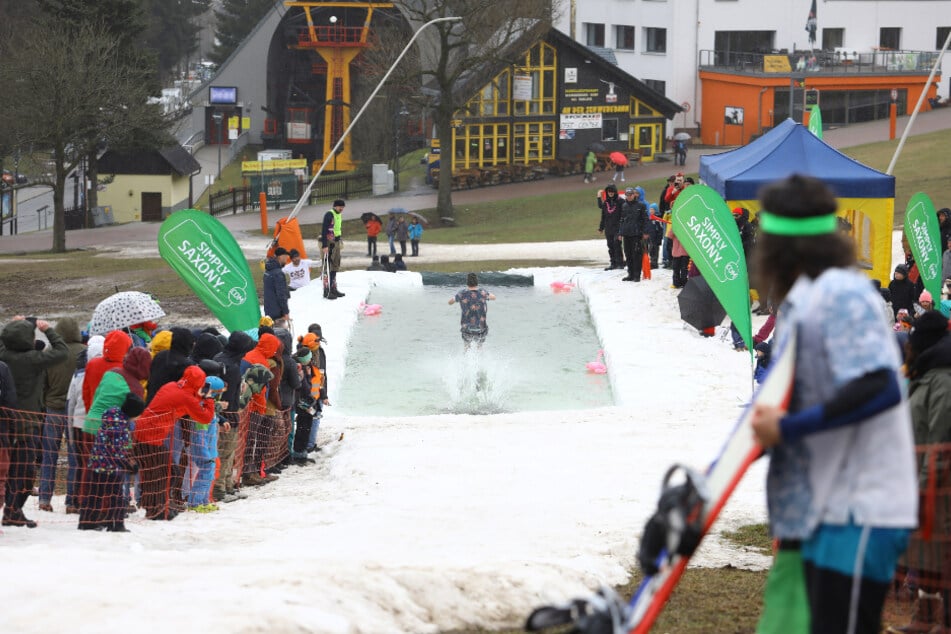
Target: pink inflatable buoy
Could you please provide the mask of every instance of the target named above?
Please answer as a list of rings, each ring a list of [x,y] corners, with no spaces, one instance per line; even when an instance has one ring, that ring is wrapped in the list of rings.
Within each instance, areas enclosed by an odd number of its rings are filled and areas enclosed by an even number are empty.
[[[380,314],[382,310],[382,306],[378,304],[367,304],[361,301],[359,308],[365,316],[371,316]]]
[[[571,292],[575,285],[567,282],[556,281],[550,282],[550,286],[555,293],[566,293]]]
[[[598,351],[597,359],[598,360],[586,363],[586,368],[590,373],[599,374],[605,374],[607,371],[606,365],[603,362],[603,349]]]

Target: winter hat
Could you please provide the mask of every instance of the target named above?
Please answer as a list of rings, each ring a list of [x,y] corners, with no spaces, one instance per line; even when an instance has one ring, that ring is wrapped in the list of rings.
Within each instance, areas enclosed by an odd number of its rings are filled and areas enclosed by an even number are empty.
[[[932,310],[925,312],[919,316],[911,333],[909,339],[912,350],[919,354],[937,343],[948,331],[948,319],[943,316],[940,312]]]
[[[277,257],[284,255],[289,255],[288,251],[285,248],[281,247],[277,247],[274,251],[274,256]]]
[[[908,271],[908,267],[904,264],[900,264],[895,267],[895,273],[899,273],[907,277]]]
[[[346,204],[344,200],[340,199],[336,199],[333,204],[332,206],[335,207],[342,207],[346,206]]]
[[[737,207],[732,209],[732,214],[734,217],[738,217],[742,214],[743,208],[741,207]]]
[[[918,301],[920,305],[923,302],[933,302],[933,297],[929,291],[925,290],[919,295]]]
[[[259,322],[259,326],[272,327],[274,323],[274,319],[266,315],[260,318]]]
[[[312,356],[311,350],[305,346],[300,346],[295,352],[293,356],[294,360],[303,365],[307,365],[311,362]]]
[[[633,187],[627,187],[625,190],[625,194],[632,194],[636,193],[636,189]]]
[[[172,334],[170,330],[164,330],[154,335],[149,345],[149,350],[153,357],[159,352],[170,349],[171,346]]]
[[[307,348],[312,351],[316,350],[319,346],[320,342],[320,338],[313,333],[308,332],[307,334],[299,338],[299,343]]]
[[[105,340],[102,335],[92,335],[87,342],[87,359],[91,359],[102,356]]]

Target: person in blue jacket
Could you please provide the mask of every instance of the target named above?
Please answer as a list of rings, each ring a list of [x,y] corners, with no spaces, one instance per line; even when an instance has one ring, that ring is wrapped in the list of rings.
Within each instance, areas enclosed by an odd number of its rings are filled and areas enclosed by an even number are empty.
[[[419,222],[418,218],[414,217],[413,218],[408,228],[409,236],[411,244],[411,256],[416,258],[419,254],[419,243],[424,230],[422,225]]]

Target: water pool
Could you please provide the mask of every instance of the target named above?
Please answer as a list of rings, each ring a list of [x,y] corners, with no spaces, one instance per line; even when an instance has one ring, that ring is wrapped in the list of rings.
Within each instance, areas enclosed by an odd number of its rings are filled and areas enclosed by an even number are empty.
[[[343,382],[334,405],[338,412],[355,415],[412,416],[446,413],[485,414],[520,411],[580,409],[614,405],[608,376],[588,373],[585,363],[595,360],[600,345],[581,292],[555,294],[547,287],[483,286],[498,297],[488,305],[489,334],[484,347],[465,352],[459,331],[460,307],[447,302],[462,287],[429,285],[406,288],[375,287],[366,303],[382,305],[380,315],[360,316],[350,338]]]

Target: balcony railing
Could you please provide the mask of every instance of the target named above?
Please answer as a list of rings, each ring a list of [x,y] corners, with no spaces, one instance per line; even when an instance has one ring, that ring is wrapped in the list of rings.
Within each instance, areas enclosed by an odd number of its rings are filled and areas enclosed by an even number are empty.
[[[834,51],[805,51],[766,53],[732,52],[710,50],[701,50],[699,54],[699,68],[703,70],[748,74],[776,75],[805,74],[832,75],[857,74],[926,74],[930,72],[938,53],[930,51],[878,50],[864,53],[838,50]]]
[[[315,26],[312,31],[309,27],[300,28],[297,32],[297,41],[299,47],[358,47],[365,46],[364,27],[328,26]]]

